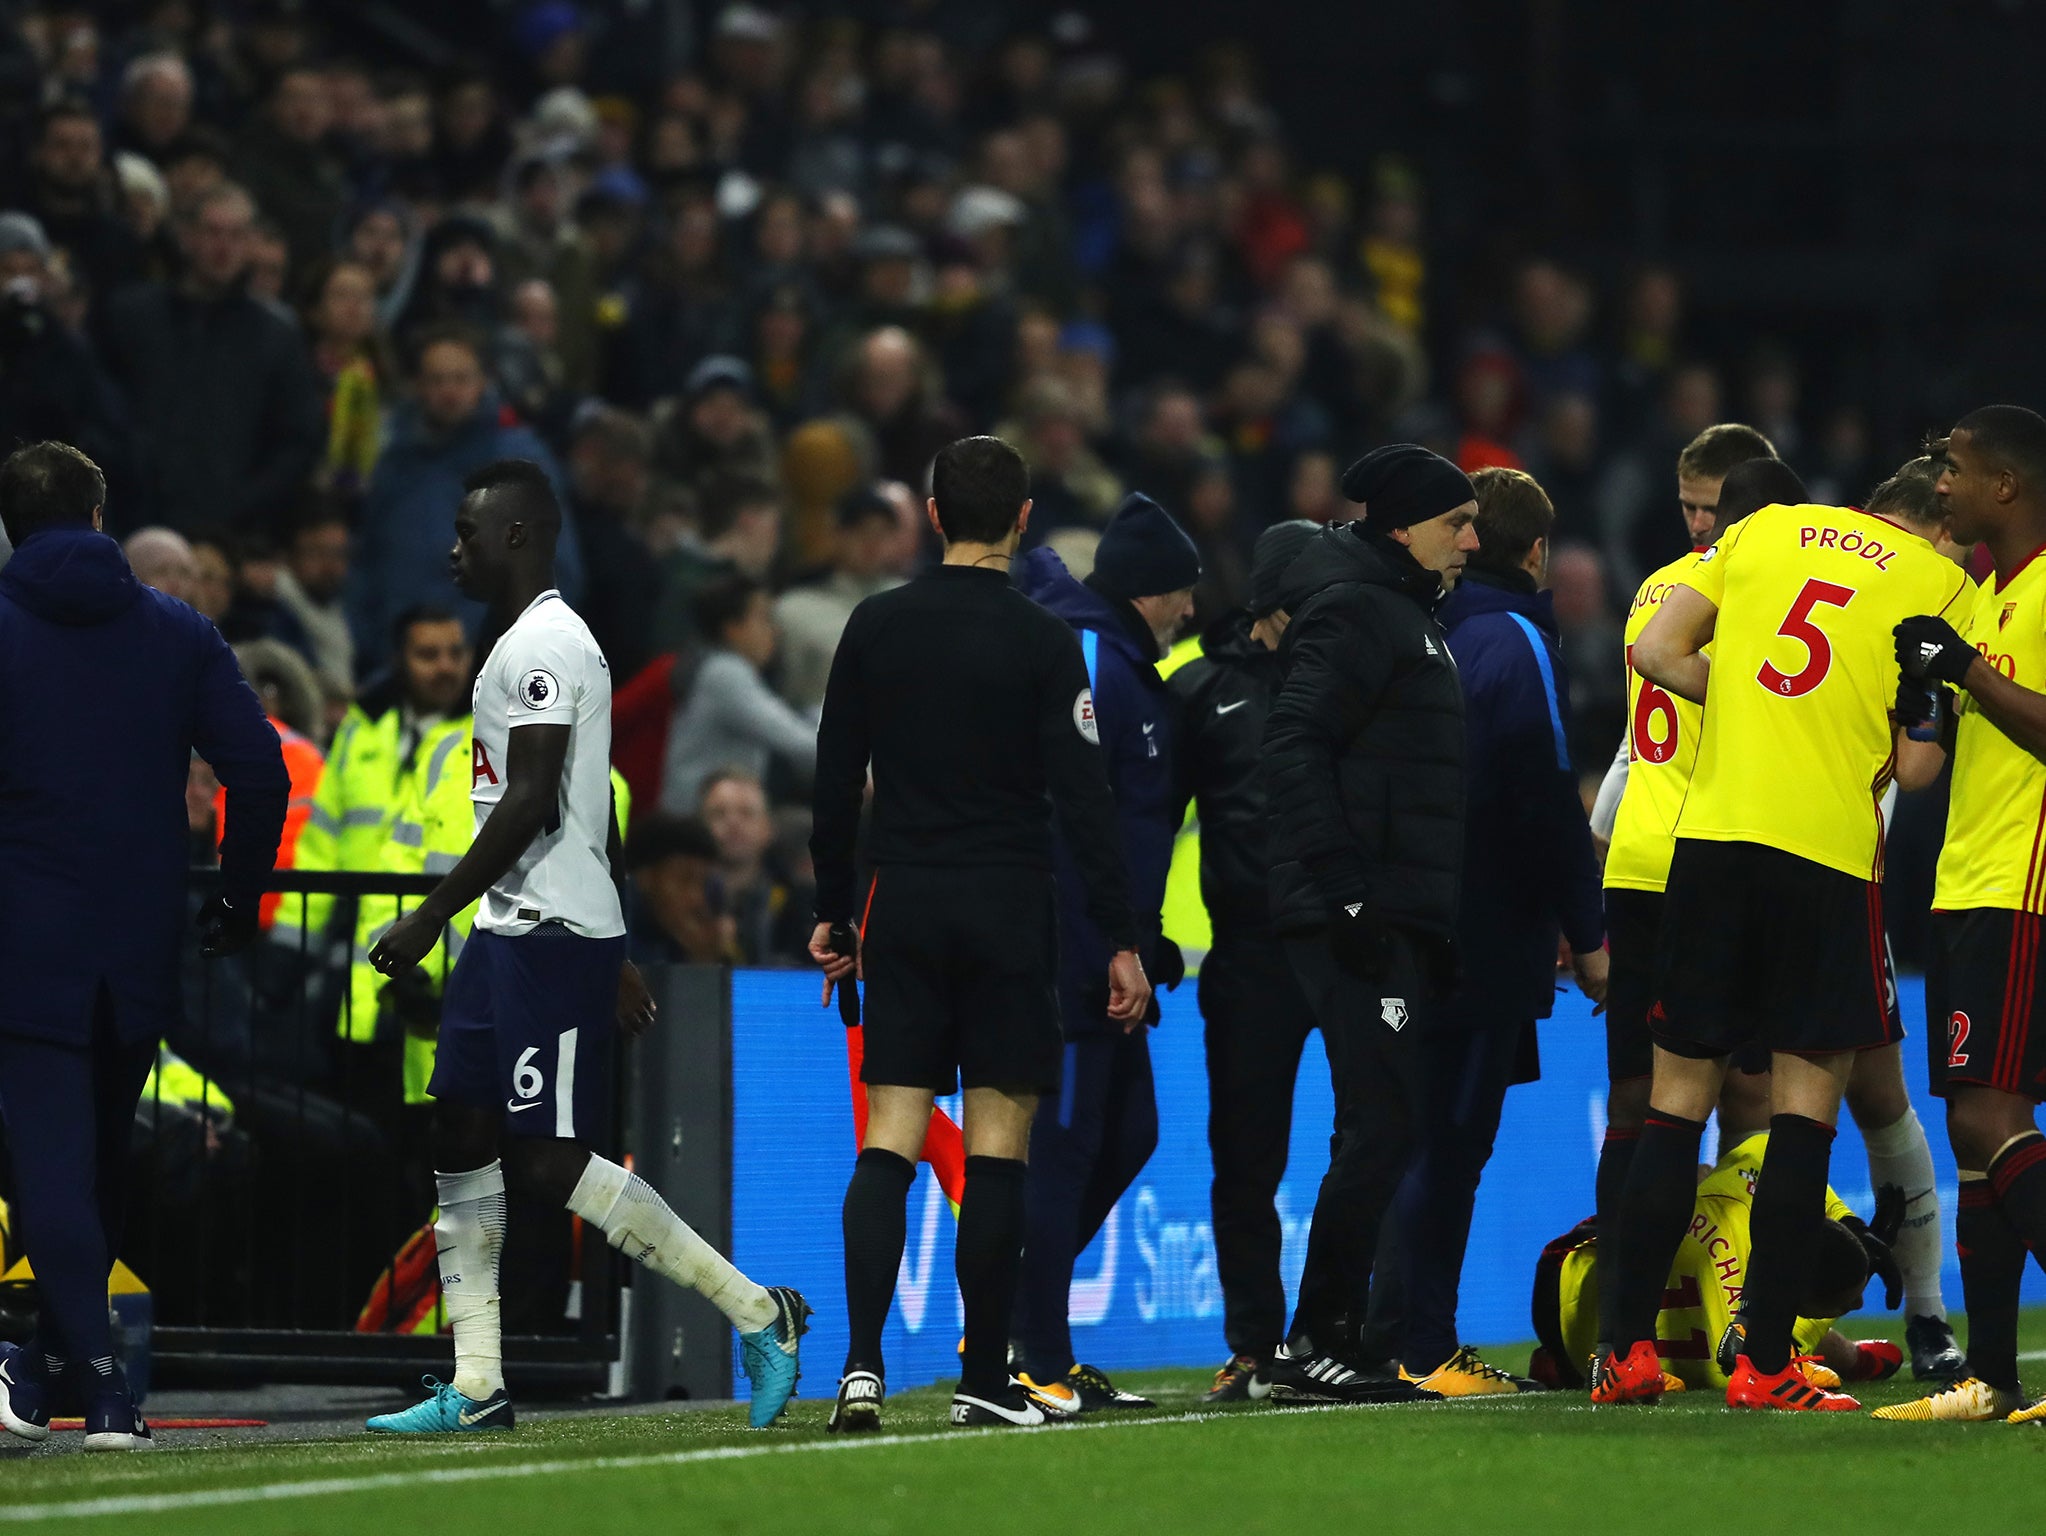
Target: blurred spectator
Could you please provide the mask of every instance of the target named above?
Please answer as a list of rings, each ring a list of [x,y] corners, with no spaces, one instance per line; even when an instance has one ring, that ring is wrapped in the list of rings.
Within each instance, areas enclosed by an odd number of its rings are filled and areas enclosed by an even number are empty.
[[[1598,405],[1593,397],[1572,390],[1553,395],[1541,412],[1537,437],[1529,453],[1531,471],[1551,500],[1555,513],[1551,545],[1595,544],[1599,536],[1597,505],[1600,481]]]
[[[160,164],[192,123],[195,89],[192,71],[179,54],[168,52],[139,55],[128,63],[122,75],[116,145]]]
[[[274,599],[291,623],[274,629],[275,637],[294,644],[311,664],[330,699],[351,699],[355,692],[355,651],[344,600],[350,569],[350,542],[347,516],[335,502],[323,498],[313,503],[293,528],[284,563],[274,577]]]
[[[1323,523],[1348,520],[1351,514],[1339,488],[1339,466],[1333,454],[1317,451],[1302,454],[1296,459],[1289,479],[1286,516]]]
[[[748,353],[760,401],[775,428],[786,430],[825,406],[825,389],[815,354],[816,314],[803,285],[785,282],[769,289],[755,304],[747,324]]]
[[[586,617],[616,681],[631,679],[651,660],[653,619],[662,588],[662,572],[645,543],[639,524],[647,502],[650,481],[651,435],[643,419],[606,406],[595,406],[580,414],[570,436],[567,462],[573,509],[584,552]]]
[[[714,770],[704,779],[700,795],[701,818],[714,840],[719,860],[709,889],[715,907],[731,922],[735,963],[751,966],[788,966],[808,964],[807,943],[814,926],[812,889],[797,882],[782,866],[776,845],[776,829],[761,780],[749,771],[737,767]]]
[[[766,683],[761,674],[773,658],[777,641],[769,592],[759,581],[745,574],[732,574],[708,585],[694,602],[698,643],[677,657],[671,680],[674,701],[660,800],[662,809],[681,815],[698,806],[703,784],[715,770],[737,765],[764,782],[771,762],[780,761],[805,781],[815,767],[815,727],[789,707]]]
[[[1467,474],[1488,467],[1519,468],[1521,460],[1514,446],[1524,406],[1524,385],[1519,363],[1504,348],[1489,345],[1476,348],[1465,360],[1457,378],[1457,403],[1462,424],[1454,459]]]
[[[1033,509],[1028,534],[1031,543],[1040,542],[1064,526],[1103,528],[1123,496],[1122,483],[1088,444],[1084,411],[1072,387],[1054,373],[1028,383],[1019,398],[1016,420],[997,426],[995,434],[1016,445],[1029,467]]]
[[[1190,499],[1194,480],[1223,451],[1221,443],[1208,435],[1199,398],[1181,385],[1168,381],[1154,390],[1143,410],[1133,446],[1121,469],[1130,490],[1141,491],[1182,516]]]
[[[624,853],[638,900],[629,904],[632,920],[630,955],[638,964],[711,963],[731,960],[734,945],[734,924],[718,913],[709,886],[719,861],[719,847],[701,820],[654,811],[636,817]]]
[[[119,520],[136,490],[125,408],[87,343],[59,320],[47,302],[52,251],[40,225],[26,213],[0,213],[0,450],[51,438],[81,448],[108,476],[108,514]]]
[[[267,218],[257,218],[251,226],[246,281],[247,292],[279,314],[292,317],[285,298],[291,267],[291,257],[288,243],[281,229]]]
[[[1513,316],[1520,371],[1533,404],[1539,410],[1558,394],[1569,392],[1598,398],[1603,386],[1602,370],[1586,342],[1595,313],[1591,288],[1581,277],[1550,261],[1537,259],[1524,265],[1514,279]]]
[[[842,382],[842,398],[850,416],[871,442],[871,462],[877,475],[920,486],[927,481],[929,464],[939,448],[964,433],[966,423],[959,413],[945,401],[921,346],[909,332],[897,326],[886,326],[866,336],[853,352]]]
[[[902,578],[888,567],[899,544],[897,511],[890,499],[875,487],[858,487],[841,498],[836,515],[836,535],[831,567],[824,575],[785,591],[774,603],[774,622],[780,634],[781,695],[798,710],[808,712],[820,707],[839,638],[854,607],[869,596],[901,584]]]
[[[315,484],[353,500],[366,487],[380,454],[384,395],[395,382],[396,364],[377,318],[375,279],[369,267],[343,258],[316,275],[304,320],[317,382],[322,395],[327,443],[315,471]]]
[[[189,538],[192,572],[188,602],[227,633],[226,621],[235,602],[237,581],[234,555],[223,532],[217,529],[195,531]]]
[[[691,385],[700,362],[735,345],[738,311],[724,259],[721,225],[716,205],[708,196],[691,196],[671,215],[664,240],[648,253],[628,289],[626,319],[610,336],[610,353],[604,375],[607,396],[623,405],[642,409],[656,398],[681,391],[694,394]]]
[[[245,280],[253,208],[245,191],[228,184],[202,196],[178,233],[188,268],[177,283],[145,283],[115,297],[105,313],[106,349],[115,379],[125,389],[151,477],[150,514],[175,528],[221,518],[239,527],[279,527],[319,457],[319,409],[312,366],[295,325],[247,294]],[[116,519],[131,526],[142,518],[131,512]]]
[[[1548,576],[1562,655],[1569,681],[1572,738],[1569,743],[1571,760],[1596,777],[1626,730],[1626,684],[1622,627],[1608,600],[1607,572],[1597,552],[1584,546],[1558,548],[1551,559]]]
[[[123,552],[138,581],[144,585],[189,604],[194,602],[198,573],[191,545],[176,531],[161,527],[145,527],[131,534],[123,543]]]
[[[555,156],[535,154],[516,162],[500,251],[504,279],[516,292],[519,284],[539,278],[551,285],[557,308],[555,341],[567,387],[586,392],[595,382],[597,334],[598,267],[592,244],[570,219],[574,182],[569,169]]]
[[[453,523],[467,475],[498,459],[515,458],[539,463],[559,486],[559,472],[550,451],[532,431],[507,416],[486,379],[480,341],[459,327],[426,332],[416,354],[414,397],[393,410],[386,429],[386,443],[362,504],[350,605],[360,665],[371,666],[383,660],[394,616],[420,603],[449,608],[462,615],[475,641],[483,610],[459,595],[447,570]],[[564,495],[564,519],[555,567],[561,593],[572,605],[580,599],[583,567],[577,527]]]
[[[708,585],[738,573],[763,584],[774,566],[781,539],[782,517],[780,502],[772,486],[761,480],[721,479],[707,486],[694,529],[685,529],[664,561],[651,641],[657,651],[685,650],[698,634],[694,613],[697,595]]]
[[[1800,423],[1801,383],[1795,359],[1779,345],[1766,342],[1755,350],[1748,361],[1743,421],[1755,427],[1775,444],[1779,456],[1801,473],[1810,473],[1806,440]]]
[[[653,412],[654,468],[657,477],[700,497],[713,478],[740,478],[772,486],[779,478],[773,433],[766,419],[751,404],[753,377],[750,368],[737,357],[721,354],[705,358],[688,373],[679,398],[660,401]]]
[[[343,247],[343,257],[362,266],[369,273],[375,286],[377,323],[387,331],[397,325],[410,299],[421,255],[408,214],[399,204],[379,203],[360,209],[349,224]]]
[[[52,245],[67,253],[73,269],[97,308],[120,288],[141,277],[141,247],[123,217],[119,195],[107,163],[99,120],[90,107],[74,99],[61,100],[43,110],[26,164],[25,182],[3,201],[36,217]]]
[[[347,201],[348,189],[339,161],[325,145],[333,117],[327,75],[313,66],[287,68],[272,81],[262,110],[246,127],[231,156],[230,171],[285,236],[294,270],[301,271],[330,250],[336,224]]]

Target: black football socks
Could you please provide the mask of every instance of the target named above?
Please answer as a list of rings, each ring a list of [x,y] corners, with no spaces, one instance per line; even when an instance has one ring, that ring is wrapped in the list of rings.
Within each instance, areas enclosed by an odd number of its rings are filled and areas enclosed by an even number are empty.
[[[1650,1110],[1644,1120],[1619,1201],[1617,1241],[1611,1254],[1601,1253],[1601,1267],[1613,1261],[1615,1270],[1610,1343],[1615,1353],[1625,1355],[1639,1340],[1655,1338],[1656,1318],[1672,1261],[1694,1209],[1698,1156],[1705,1123]]]
[[[1997,1203],[1987,1175],[1961,1173],[1956,1224],[1956,1241],[1967,1320],[1967,1352],[1971,1374],[1993,1387],[2015,1392],[2020,1387],[2017,1356],[2020,1291],[2027,1251],[2025,1243]]]
[[[883,1376],[882,1333],[893,1297],[906,1240],[906,1199],[915,1175],[915,1165],[894,1152],[870,1147],[860,1153],[844,1199],[843,1220],[845,1280],[850,1343],[844,1371],[865,1370]]]
[[[980,1395],[1000,1395],[1009,1382],[1007,1358],[1011,1320],[1020,1271],[1025,1220],[1026,1164],[1020,1160],[970,1155],[965,1162],[965,1182],[960,1206],[955,1261],[964,1314],[961,1390]]]
[[[1755,1191],[1751,1217],[1751,1249],[1742,1296],[1748,1325],[1745,1352],[1754,1369],[1766,1375],[1782,1372],[1789,1363],[1798,1304],[1808,1292],[1813,1256],[1825,1210],[1825,1195],[1834,1128],[1803,1116],[1778,1113],[1771,1118],[1769,1145]]]

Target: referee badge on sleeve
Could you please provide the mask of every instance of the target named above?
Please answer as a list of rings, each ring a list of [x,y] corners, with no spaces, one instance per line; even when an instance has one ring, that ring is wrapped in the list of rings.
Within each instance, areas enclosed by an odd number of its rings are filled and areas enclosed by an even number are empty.
[[[1091,744],[1098,745],[1099,739],[1091,688],[1083,687],[1076,696],[1072,711],[1074,724],[1080,735]]]

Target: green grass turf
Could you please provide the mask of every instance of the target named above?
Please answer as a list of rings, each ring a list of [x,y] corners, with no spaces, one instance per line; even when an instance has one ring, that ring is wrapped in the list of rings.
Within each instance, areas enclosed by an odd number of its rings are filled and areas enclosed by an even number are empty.
[[[359,1438],[120,1457],[16,1456],[0,1467],[0,1529],[177,1532],[429,1533],[433,1536],[649,1528],[690,1532],[1025,1533],[1100,1521],[1138,1536],[1290,1529],[1577,1532],[1614,1521],[1667,1533],[1794,1529],[1828,1531],[1915,1529],[1950,1519],[1992,1529],[2033,1529],[2046,1434],[2014,1427],[1875,1424],[1862,1415],[1775,1416],[1724,1412],[1716,1395],[1687,1394],[1650,1409],[1591,1411],[1579,1393],[1389,1409],[1282,1410],[1252,1405],[1201,1413],[1202,1372],[1133,1373],[1127,1383],[1158,1397],[1159,1413],[1036,1433],[945,1431],[945,1393],[909,1392],[889,1403],[888,1436],[933,1436],[927,1443],[841,1442],[823,1434],[828,1402],[799,1401],[786,1427],[755,1435],[737,1410],[533,1422],[511,1436],[425,1442]],[[122,1497],[162,1498],[162,1506],[13,1524],[35,1507]],[[318,1494],[212,1506],[185,1503],[192,1494],[308,1483],[337,1484]],[[1901,1381],[1857,1389],[1869,1407],[1917,1395],[1905,1372]],[[2046,1314],[2027,1316],[2025,1346],[2046,1347]],[[534,1476],[499,1476],[507,1466],[543,1466]],[[1525,1351],[1499,1349],[1494,1358],[1516,1364]]]

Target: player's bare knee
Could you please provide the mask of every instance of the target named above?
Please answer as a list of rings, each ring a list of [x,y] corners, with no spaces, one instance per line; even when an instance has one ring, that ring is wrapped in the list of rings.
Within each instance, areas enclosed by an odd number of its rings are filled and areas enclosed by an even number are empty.
[[[1679,1055],[1658,1046],[1655,1051],[1654,1073],[1648,1101],[1657,1112],[1690,1120],[1702,1121],[1710,1115],[1719,1097],[1725,1070],[1725,1061]]]
[[[1865,1130],[1892,1126],[1912,1108],[1903,1078],[1900,1046],[1893,1046],[1860,1054],[1855,1060],[1847,1082],[1845,1100],[1856,1124]]]
[[[1840,1104],[1855,1057],[1852,1052],[1809,1056],[1778,1051],[1772,1059],[1771,1112],[1775,1115],[1794,1115],[1830,1126],[1837,1123]]]
[[[1610,1128],[1620,1130],[1639,1130],[1643,1123],[1649,1104],[1651,1080],[1645,1077],[1613,1081],[1609,1087],[1607,1110],[1607,1123]]]
[[[498,1157],[499,1119],[492,1113],[442,1101],[436,1110],[433,1127],[433,1154],[436,1171],[443,1173],[461,1173],[484,1167]]]
[[[987,1088],[968,1089],[965,1097],[963,1134],[968,1155],[1026,1161],[1038,1096],[1028,1091]]]
[[[550,1139],[517,1140],[506,1152],[506,1162],[512,1181],[521,1189],[550,1202],[566,1205],[592,1156],[587,1148],[573,1141]]]
[[[1949,1139],[1961,1167],[1984,1169],[2008,1140],[2036,1128],[2033,1105],[2027,1099],[1981,1085],[1950,1085],[1948,1104]]]

